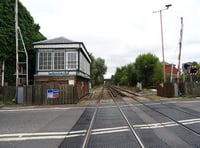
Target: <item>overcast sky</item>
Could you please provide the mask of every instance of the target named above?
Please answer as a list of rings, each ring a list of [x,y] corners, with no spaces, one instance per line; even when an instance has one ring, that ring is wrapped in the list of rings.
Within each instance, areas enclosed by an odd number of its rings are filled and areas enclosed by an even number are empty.
[[[200,8],[199,10],[200,0],[20,0],[32,15],[36,23],[38,23],[41,27],[40,32],[49,39],[50,39],[62,36],[72,40],[84,42],[88,52],[92,53],[96,58],[100,57],[104,59],[108,68],[106,78],[110,77],[115,72],[116,68],[134,62],[138,55],[150,52],[157,56],[162,61],[161,39],[160,22],[160,18],[159,13],[153,13],[153,11],[164,9],[166,4],[172,4],[172,7],[162,12],[163,20],[164,43],[165,51],[165,62],[178,64],[178,55],[181,23],[180,18],[183,17],[184,26],[183,33],[182,50],[181,63],[192,61],[196,61],[200,63]]]

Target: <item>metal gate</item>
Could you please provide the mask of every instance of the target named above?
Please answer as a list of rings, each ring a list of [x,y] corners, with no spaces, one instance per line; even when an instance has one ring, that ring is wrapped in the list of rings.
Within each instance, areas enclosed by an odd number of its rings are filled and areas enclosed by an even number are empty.
[[[24,97],[23,93],[24,95],[24,90],[23,86],[19,86],[18,88],[17,95],[17,104],[23,104]]]

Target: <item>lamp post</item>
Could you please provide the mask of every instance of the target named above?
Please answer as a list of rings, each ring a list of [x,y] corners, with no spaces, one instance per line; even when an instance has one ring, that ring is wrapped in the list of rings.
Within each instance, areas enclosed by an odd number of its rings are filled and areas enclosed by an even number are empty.
[[[163,34],[163,30],[162,17],[162,11],[170,9],[168,8],[172,6],[173,5],[169,4],[164,6],[167,8],[156,11],[153,11],[153,13],[158,13],[159,12],[160,13],[160,17],[161,31],[161,39],[162,49],[162,53],[163,67],[163,72],[164,82],[166,82],[166,78],[165,67],[165,63],[164,48]]]

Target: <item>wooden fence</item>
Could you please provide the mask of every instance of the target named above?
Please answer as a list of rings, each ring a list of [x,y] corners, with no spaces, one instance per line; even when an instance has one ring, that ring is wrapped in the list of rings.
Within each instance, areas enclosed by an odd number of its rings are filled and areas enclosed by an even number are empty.
[[[174,88],[174,84],[172,83],[164,83],[162,84],[158,84],[157,89],[157,95],[159,96],[166,97],[170,98],[175,96]]]
[[[23,87],[23,104],[26,105],[44,105],[61,104],[73,104],[78,102],[78,99],[76,90],[74,86],[66,85],[32,85],[28,86],[20,86],[18,87]],[[3,102],[9,101],[13,100],[14,97],[15,99],[16,89],[14,86],[7,86],[2,89],[3,96]],[[58,97],[56,98],[48,98],[48,90],[58,90]]]
[[[177,85],[175,84],[177,83],[166,83],[157,85],[157,95],[159,96],[166,97],[170,98],[175,97],[179,95],[189,95],[195,97],[200,96],[200,83],[191,82],[188,82],[184,83],[180,83]],[[177,86],[177,88],[175,87]]]
[[[189,82],[185,83],[184,87],[185,85],[185,94],[188,94],[195,97],[200,96],[200,83],[192,82]]]

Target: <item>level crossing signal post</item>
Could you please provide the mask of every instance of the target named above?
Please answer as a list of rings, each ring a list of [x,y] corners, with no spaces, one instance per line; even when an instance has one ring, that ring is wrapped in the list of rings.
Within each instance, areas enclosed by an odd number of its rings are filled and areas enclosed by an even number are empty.
[[[198,74],[198,70],[197,66],[193,66],[192,63],[188,62],[189,63],[184,63],[182,66],[184,76],[184,80],[183,80],[185,83],[185,73],[188,73],[190,76],[190,82],[193,82],[193,77],[194,77]]]

